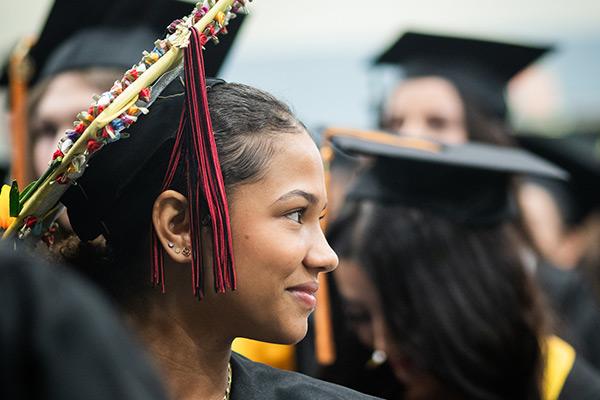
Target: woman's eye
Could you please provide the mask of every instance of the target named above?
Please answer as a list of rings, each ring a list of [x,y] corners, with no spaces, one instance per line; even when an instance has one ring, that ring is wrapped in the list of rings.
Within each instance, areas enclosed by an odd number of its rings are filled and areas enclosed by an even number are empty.
[[[302,223],[302,218],[304,211],[305,210],[296,210],[286,214],[286,217],[298,223]]]
[[[399,131],[401,130],[404,123],[404,118],[400,117],[390,117],[386,122],[384,128],[393,131]]]
[[[435,130],[441,130],[447,128],[449,124],[449,122],[446,118],[440,117],[429,117],[427,120],[429,127]]]
[[[32,129],[32,136],[36,138],[51,137],[53,138],[56,135],[57,127],[51,124],[47,123],[43,123],[43,124],[38,125]]]

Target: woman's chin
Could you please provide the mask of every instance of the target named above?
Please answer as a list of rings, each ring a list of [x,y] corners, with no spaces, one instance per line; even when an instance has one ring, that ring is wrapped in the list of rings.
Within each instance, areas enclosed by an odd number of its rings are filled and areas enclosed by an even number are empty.
[[[306,319],[299,321],[289,321],[280,325],[276,328],[272,330],[263,338],[258,340],[279,344],[288,345],[292,345],[298,343],[306,336],[308,329],[308,324]]]

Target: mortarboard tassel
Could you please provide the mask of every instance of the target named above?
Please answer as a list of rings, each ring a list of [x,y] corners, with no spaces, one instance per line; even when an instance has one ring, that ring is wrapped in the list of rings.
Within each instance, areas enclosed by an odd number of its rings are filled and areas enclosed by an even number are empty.
[[[28,87],[31,71],[30,59],[28,55],[32,47],[35,43],[35,39],[27,37],[20,41],[11,55],[9,62],[9,86],[11,106],[11,131],[13,143],[11,170],[11,174],[21,187],[25,187],[27,182],[31,179],[32,172],[28,165],[27,155],[29,146],[29,140],[27,106]]]
[[[203,46],[208,40],[206,36],[191,28],[189,42],[184,54],[185,84],[186,97],[178,130],[163,184],[163,190],[167,190],[171,185],[178,170],[183,167],[187,186],[190,221],[190,231],[192,242],[192,284],[194,293],[200,300],[204,294],[201,236],[203,209],[209,217],[212,235],[214,288],[216,292],[224,292],[228,289],[234,290],[236,286],[231,232],[226,194],[210,117],[202,52]],[[152,241],[153,283],[161,286],[165,291],[164,272],[164,257],[157,237],[154,232]]]

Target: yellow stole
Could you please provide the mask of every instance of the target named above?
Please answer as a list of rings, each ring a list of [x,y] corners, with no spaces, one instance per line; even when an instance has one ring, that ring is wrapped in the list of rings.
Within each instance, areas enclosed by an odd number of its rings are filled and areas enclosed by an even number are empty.
[[[571,345],[556,336],[549,336],[545,341],[545,359],[542,384],[542,392],[544,400],[557,400],[560,394],[566,380],[573,366],[576,355],[575,351]]]
[[[263,342],[253,340],[244,338],[236,338],[232,346],[233,351],[237,352],[254,361],[266,364],[276,368],[291,370],[295,370],[295,349],[293,345],[282,345]]]

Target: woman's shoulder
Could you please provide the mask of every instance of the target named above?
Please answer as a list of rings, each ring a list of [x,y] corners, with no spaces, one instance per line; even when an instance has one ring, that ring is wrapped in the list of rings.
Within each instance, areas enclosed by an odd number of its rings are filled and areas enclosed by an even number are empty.
[[[300,400],[309,399],[313,400],[328,399],[361,400],[376,399],[375,397],[369,396],[338,385],[315,379],[299,373],[276,369],[260,363],[254,362],[234,352],[231,358],[232,372],[233,370],[232,400],[245,399],[243,400],[262,399],[266,400],[273,399]]]

